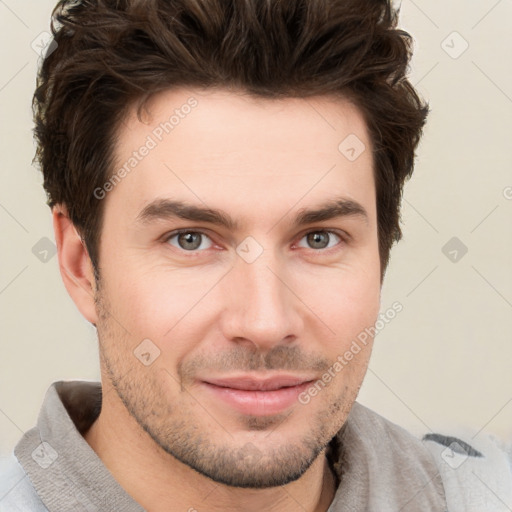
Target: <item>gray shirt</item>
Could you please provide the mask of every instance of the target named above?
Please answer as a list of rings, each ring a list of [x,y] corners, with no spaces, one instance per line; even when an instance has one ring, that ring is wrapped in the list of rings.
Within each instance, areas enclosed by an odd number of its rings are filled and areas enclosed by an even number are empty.
[[[0,512],[83,512],[144,512],[143,508],[119,484],[82,436],[98,416],[101,408],[101,387],[99,383],[80,381],[59,381],[51,385],[45,397],[36,426],[23,435],[10,459],[0,467]],[[436,511],[443,512],[447,510],[443,481],[433,451],[406,431],[356,402],[353,406],[347,421],[330,444],[328,458],[338,478],[337,492],[328,512],[376,511],[381,512],[415,512]]]

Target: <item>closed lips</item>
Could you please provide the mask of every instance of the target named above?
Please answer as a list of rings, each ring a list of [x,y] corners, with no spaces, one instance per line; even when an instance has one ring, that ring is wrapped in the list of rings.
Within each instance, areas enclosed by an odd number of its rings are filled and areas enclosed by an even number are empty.
[[[246,391],[273,391],[283,388],[299,386],[314,380],[310,377],[305,377],[277,376],[270,379],[261,380],[250,378],[217,379],[212,379],[204,380],[205,383],[216,386]]]

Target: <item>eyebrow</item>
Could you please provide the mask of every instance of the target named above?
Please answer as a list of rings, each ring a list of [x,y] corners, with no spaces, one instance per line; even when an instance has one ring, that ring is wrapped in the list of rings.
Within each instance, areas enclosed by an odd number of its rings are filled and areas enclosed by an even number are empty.
[[[143,208],[136,218],[137,223],[147,224],[159,220],[168,220],[176,218],[192,221],[204,222],[224,227],[231,231],[240,231],[240,224],[223,210],[204,207],[178,200],[166,199],[156,199]],[[315,223],[342,217],[359,217],[368,224],[369,215],[361,204],[351,199],[340,197],[332,199],[317,207],[299,209],[292,222],[294,227]]]

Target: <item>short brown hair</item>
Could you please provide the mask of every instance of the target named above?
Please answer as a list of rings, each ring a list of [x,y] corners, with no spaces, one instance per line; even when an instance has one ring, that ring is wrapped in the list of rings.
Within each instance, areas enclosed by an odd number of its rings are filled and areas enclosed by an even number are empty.
[[[74,225],[83,237],[97,277],[100,232],[102,227],[102,203],[92,191],[104,184],[113,172],[113,150],[120,121],[130,105],[139,102],[139,108],[152,94],[179,86],[220,87],[242,90],[252,95],[265,98],[306,97],[316,95],[340,95],[353,101],[365,118],[372,143],[377,200],[378,237],[382,279],[386,270],[392,245],[401,239],[400,208],[404,182],[412,175],[415,152],[428,110],[406,77],[411,51],[411,36],[397,27],[397,13],[388,0],[60,0],[53,13],[52,31],[57,47],[43,60],[34,96],[35,136],[38,145],[36,158],[42,169],[49,205],[64,204]]]

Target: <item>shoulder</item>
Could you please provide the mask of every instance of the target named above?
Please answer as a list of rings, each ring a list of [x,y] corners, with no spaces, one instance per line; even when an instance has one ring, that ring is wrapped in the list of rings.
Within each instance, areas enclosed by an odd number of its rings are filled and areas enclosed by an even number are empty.
[[[401,445],[404,450],[404,455],[409,455],[413,458],[419,455],[425,456],[431,462],[431,457],[421,440],[405,429],[359,403],[355,402],[351,410],[347,423],[352,430],[365,437],[370,441],[372,445],[376,445],[394,450]]]
[[[499,512],[512,510],[512,465],[510,447],[506,446],[497,439],[480,433],[472,437],[464,434],[455,436],[436,433],[429,433],[423,437],[423,443],[432,455],[443,480],[448,507],[451,512]]]
[[[0,458],[0,512],[48,512],[46,508],[38,496],[28,477],[13,452],[7,457]]]
[[[350,473],[358,477],[351,483],[367,496],[367,502],[358,509],[371,510],[383,510],[383,503],[388,507],[384,510],[416,510],[445,511],[446,505],[441,477],[432,456],[419,439],[406,430],[355,401],[339,437],[341,454],[339,472],[343,475],[343,467],[350,469]]]
[[[438,433],[428,433],[421,439],[376,413],[356,402],[350,414],[350,427],[355,436],[368,438],[365,443],[370,450],[369,461],[385,448],[384,459],[400,459],[400,473],[415,474],[422,468],[442,485],[446,499],[447,509],[451,512],[510,512],[512,508],[512,445],[506,445],[497,438],[479,433],[474,436],[459,432],[446,434]],[[400,475],[395,476],[400,479]]]

